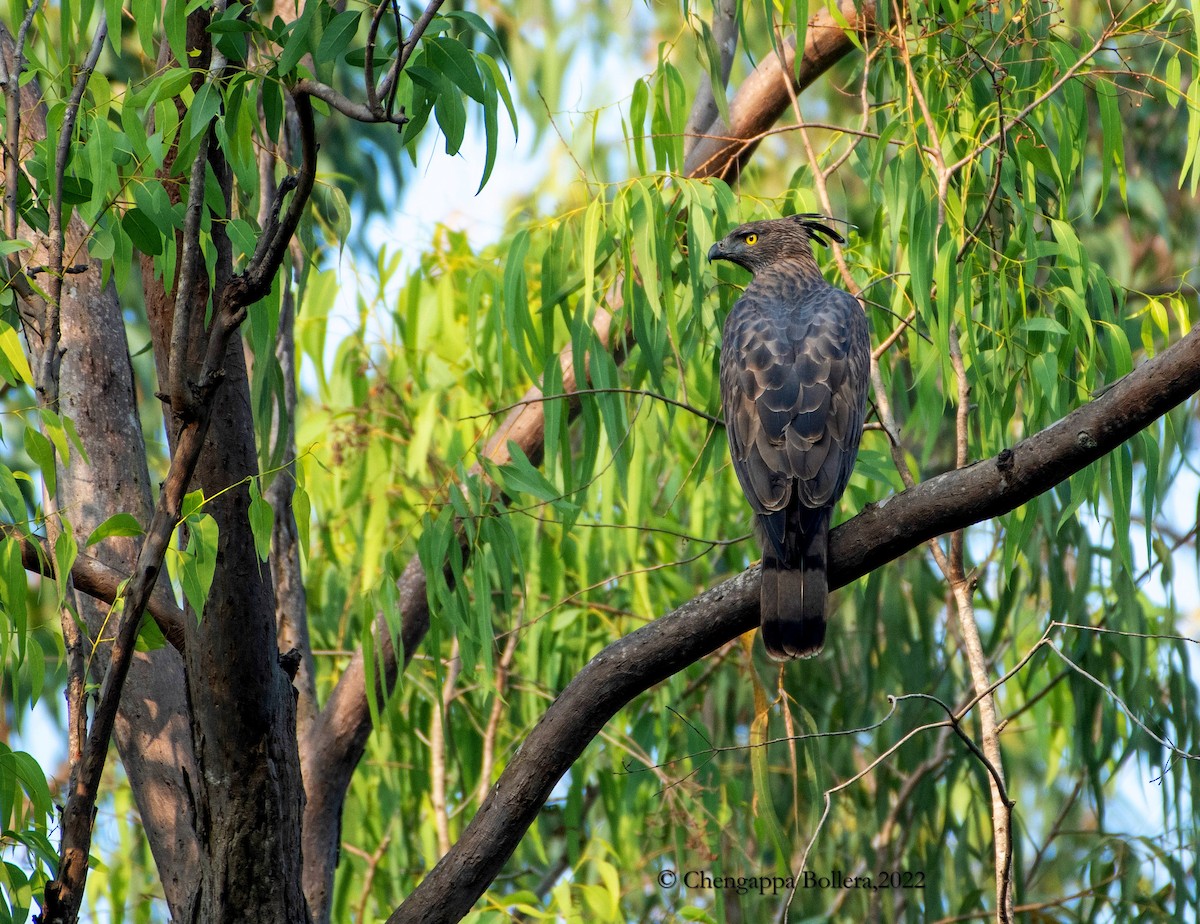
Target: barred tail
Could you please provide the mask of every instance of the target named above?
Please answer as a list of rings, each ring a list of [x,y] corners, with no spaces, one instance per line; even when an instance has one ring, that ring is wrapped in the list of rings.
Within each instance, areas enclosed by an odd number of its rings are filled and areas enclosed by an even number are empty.
[[[777,661],[812,657],[819,653],[823,645],[826,631],[828,520],[828,515],[817,522],[809,535],[790,536],[788,561],[780,559],[769,542],[764,551],[760,599],[762,637],[768,654]]]

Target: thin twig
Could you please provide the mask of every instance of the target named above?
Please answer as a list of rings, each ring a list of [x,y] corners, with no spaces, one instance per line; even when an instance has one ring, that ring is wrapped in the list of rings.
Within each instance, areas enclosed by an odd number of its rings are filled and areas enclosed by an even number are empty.
[[[74,138],[74,129],[83,95],[107,37],[107,18],[102,10],[96,33],[86,58],[78,74],[65,110],[55,153],[54,180],[48,222],[50,242],[50,297],[47,303],[42,333],[43,347],[41,360],[42,368],[37,385],[47,405],[57,412],[59,368],[61,358],[59,347],[61,333],[60,320],[65,240],[62,211],[63,205],[63,186],[67,161]]]
[[[359,902],[357,908],[357,914],[354,920],[361,923],[366,921],[366,908],[371,895],[374,877],[381,862],[386,855],[391,843],[391,834],[386,834],[381,840],[375,851],[369,853],[354,845],[347,842],[342,843],[343,849],[350,854],[364,860],[367,864],[367,870],[363,877]]]
[[[563,399],[574,400],[582,395],[597,394],[624,394],[650,398],[680,408],[717,426],[724,427],[723,419],[709,414],[684,402],[673,399],[659,393],[648,390],[616,387],[575,389],[568,393],[528,396],[512,404],[477,414],[463,416],[458,420],[472,420],[487,417],[494,417],[532,403]]]
[[[203,207],[209,149],[213,130],[211,123],[203,130],[199,147],[190,173],[188,199],[186,204],[171,331],[168,372],[168,396],[173,413],[181,420],[193,414],[196,398],[190,388],[187,375],[188,357],[193,311],[198,308],[195,278],[201,255],[200,226]]]
[[[490,714],[482,739],[479,786],[477,792],[477,802],[482,805],[492,784],[492,774],[494,767],[496,742],[505,706],[505,698],[509,675],[520,636],[519,632],[512,632],[508,637],[495,671],[495,694]]]
[[[1087,63],[1104,48],[1105,44],[1114,33],[1118,18],[1114,16],[1114,20],[1107,25],[1094,45],[1055,80],[1048,89],[1038,96],[1009,120],[1010,124],[1020,123],[1032,112],[1050,98]],[[947,168],[951,174],[956,173],[1003,137],[1005,129],[1002,122],[1002,127],[957,161]]]
[[[1052,643],[1046,646],[1073,671],[1084,677],[1106,693],[1120,708],[1131,722],[1170,752],[1173,756],[1193,761],[1200,761],[1200,755],[1183,750],[1172,742],[1155,733],[1134,712],[1109,686],[1072,660],[1056,645]]]
[[[459,651],[459,642],[457,636],[452,641],[449,664],[444,680],[441,694],[432,711],[429,742],[430,762],[430,800],[433,811],[438,847],[438,857],[442,856],[450,850],[449,819],[447,809],[445,720],[451,703],[456,694],[456,686],[462,663]]]
[[[386,100],[385,108],[390,120],[394,109],[396,92],[398,88],[399,76],[414,52],[418,43],[445,0],[431,0],[413,26],[404,42],[396,59],[380,86],[378,95]],[[399,23],[397,23],[397,37],[400,33]]]

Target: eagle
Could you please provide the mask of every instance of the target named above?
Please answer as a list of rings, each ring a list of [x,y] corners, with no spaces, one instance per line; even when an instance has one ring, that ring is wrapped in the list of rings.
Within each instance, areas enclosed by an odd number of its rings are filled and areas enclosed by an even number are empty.
[[[768,655],[777,660],[812,657],[822,649],[826,631],[828,536],[833,509],[846,487],[855,462],[864,423],[870,363],[870,340],[866,316],[855,296],[825,281],[813,255],[812,243],[846,242],[822,214],[799,214],[779,219],[751,222],[738,227],[709,249],[708,260],[727,260],[752,272],[753,279],[731,310],[724,324],[720,360],[720,391],[733,468],[752,509],[763,553],[760,597],[761,633]]]

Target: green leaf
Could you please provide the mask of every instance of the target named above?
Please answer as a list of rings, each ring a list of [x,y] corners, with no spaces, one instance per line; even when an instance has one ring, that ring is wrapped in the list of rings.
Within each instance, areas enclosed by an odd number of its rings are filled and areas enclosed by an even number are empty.
[[[498,64],[490,55],[479,53],[476,58],[492,76],[492,84],[496,89],[505,105],[514,135],[514,139],[519,138],[518,121],[515,107],[506,78],[502,75]]]
[[[292,508],[296,526],[298,540],[303,554],[307,557],[309,553],[311,521],[312,516],[311,507],[311,501],[307,491],[298,483],[293,489]]]
[[[764,826],[779,857],[789,857],[787,846],[788,840],[784,835],[783,829],[778,817],[770,787],[769,747],[766,743],[769,723],[769,710],[764,708],[755,715],[750,728],[750,757],[754,796],[754,818]]]
[[[206,501],[205,497],[202,490],[196,490],[186,494],[181,507],[181,511],[180,515],[182,520],[186,520],[195,515],[201,510]]]
[[[338,243],[340,252],[349,238],[352,224],[352,214],[345,195],[339,186],[331,184],[325,188],[326,190],[327,202],[333,213],[332,229],[334,237]]]
[[[429,65],[451,81],[470,97],[480,103],[484,103],[484,87],[471,54],[464,45],[454,39],[441,37],[426,40],[424,47]]]
[[[445,152],[449,155],[457,154],[461,147],[465,133],[466,121],[465,109],[459,95],[447,86],[437,97],[434,108],[436,120],[445,137]]]
[[[629,143],[633,149],[638,174],[645,174],[647,170],[645,148],[645,118],[649,103],[649,89],[646,80],[637,80],[634,85],[630,107]]]
[[[186,0],[166,0],[163,17],[164,28],[168,43],[175,60],[182,66],[187,67],[190,63],[187,53],[186,40]]]
[[[56,478],[55,455],[53,447],[50,441],[34,427],[26,426],[24,433],[24,450],[37,467],[46,483],[48,493],[53,496],[56,492]]]
[[[151,618],[144,618],[141,623],[135,648],[138,652],[149,652],[159,650],[167,646],[167,642],[156,622]]]
[[[210,82],[205,82],[198,90],[185,119],[185,127],[184,138],[189,142],[201,136],[207,129],[212,121],[220,113],[221,101],[220,90]]]
[[[249,483],[249,491],[251,498],[249,509],[249,520],[257,554],[261,561],[266,562],[270,555],[272,535],[275,515],[272,507],[261,495],[257,478],[252,478]]]
[[[1166,67],[1164,80],[1167,102],[1173,108],[1177,106],[1182,98],[1181,92],[1182,78],[1180,56],[1176,54],[1170,57]]]
[[[1115,88],[1105,83],[1099,83],[1096,87],[1096,95],[1101,121],[1103,154],[1101,158],[1102,174],[1096,211],[1098,213],[1103,204],[1110,181],[1112,170],[1116,168],[1120,193],[1123,200],[1127,199],[1124,146],[1124,129],[1120,114],[1119,99]]]
[[[290,32],[278,63],[278,73],[281,77],[290,75],[304,55],[310,52],[309,36],[313,19],[320,4],[317,0],[307,0],[303,13],[295,23]]]
[[[164,248],[164,240],[157,225],[142,209],[136,207],[127,211],[122,218],[121,225],[123,231],[135,247],[143,253],[152,256],[162,255]]]
[[[62,200],[64,205],[76,205],[88,202],[92,197],[93,183],[91,179],[65,175],[62,180]]]
[[[477,193],[483,189],[491,175],[495,163],[498,139],[498,121],[497,117],[498,101],[498,95],[493,75],[486,67],[483,72],[483,80],[485,89],[484,112],[485,142],[485,164]]]
[[[53,805],[46,777],[37,761],[30,754],[20,751],[10,751],[0,756],[0,759],[19,781],[22,788],[30,800],[36,813],[40,815],[49,815]]]
[[[78,547],[73,532],[64,521],[64,527],[59,533],[54,542],[55,580],[59,604],[64,604],[68,598],[68,579],[78,554]]]
[[[355,36],[362,13],[358,11],[351,11],[347,10],[336,15],[325,28],[314,57],[317,62],[326,62],[336,59],[346,48]]]
[[[276,80],[271,80],[269,76],[261,82],[261,100],[263,112],[263,118],[268,136],[273,141],[278,140],[284,107],[281,87]]]
[[[25,498],[21,492],[11,469],[0,463],[0,503],[11,522],[21,523],[27,519],[29,515]]]
[[[573,513],[578,509],[577,505],[566,499],[558,488],[549,482],[539,469],[534,467],[520,447],[515,443],[510,441],[507,446],[510,456],[510,461],[502,466],[495,467],[495,476],[506,491],[523,493],[542,501],[548,502],[558,510]]]
[[[6,362],[5,379],[14,385],[23,384],[32,384],[33,379],[31,370],[17,331],[6,323],[0,321],[0,354]]]
[[[458,20],[464,23],[474,31],[485,35],[496,48],[503,48],[502,43],[490,25],[478,14],[467,10],[443,10],[440,14],[444,19]]]
[[[215,573],[217,544],[220,531],[215,520],[206,513],[187,517],[189,540],[186,550],[179,555],[180,563],[179,571],[181,585],[188,603],[197,616],[197,621],[201,620]]]
[[[95,528],[86,540],[85,549],[110,536],[137,536],[143,534],[143,529],[135,517],[127,513],[118,513],[109,517]]]

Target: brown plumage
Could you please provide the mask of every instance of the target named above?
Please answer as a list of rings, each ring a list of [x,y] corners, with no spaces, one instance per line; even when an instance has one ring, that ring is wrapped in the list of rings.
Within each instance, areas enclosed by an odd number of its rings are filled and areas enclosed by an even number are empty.
[[[724,325],[720,367],[722,402],[733,467],[754,513],[763,550],[760,604],[762,636],[768,654],[780,660],[816,655],[825,642],[828,532],[833,509],[847,485],[855,461],[863,427],[869,372],[870,341],[866,317],[854,296],[825,282],[813,256],[811,241],[826,245],[825,237],[845,242],[819,215],[800,215],[742,225],[710,249],[709,260],[730,260],[755,274]]]

